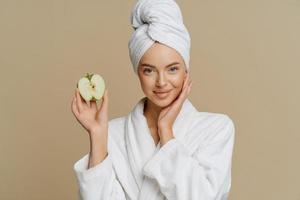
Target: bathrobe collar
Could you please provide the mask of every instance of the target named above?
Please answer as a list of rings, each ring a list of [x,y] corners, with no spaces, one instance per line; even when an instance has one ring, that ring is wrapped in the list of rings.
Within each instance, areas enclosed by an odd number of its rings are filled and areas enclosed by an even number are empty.
[[[157,146],[156,146],[147,123],[147,120],[143,113],[144,109],[144,104],[147,97],[143,97],[135,106],[131,112],[126,116],[125,121],[125,142],[128,159],[130,165],[130,169],[133,176],[126,177],[129,179],[135,179],[128,182],[135,183],[135,184],[130,186],[131,188],[131,194],[129,194],[132,199],[139,199],[138,197],[146,194],[140,194],[140,191],[146,191],[153,193],[157,193],[157,188],[150,180],[144,181],[145,176],[142,172],[143,167],[148,160],[161,148],[160,141]],[[186,99],[183,104],[182,108],[179,113],[172,127],[174,136],[177,140],[182,140],[188,131],[194,115],[197,111],[196,109],[188,99]]]

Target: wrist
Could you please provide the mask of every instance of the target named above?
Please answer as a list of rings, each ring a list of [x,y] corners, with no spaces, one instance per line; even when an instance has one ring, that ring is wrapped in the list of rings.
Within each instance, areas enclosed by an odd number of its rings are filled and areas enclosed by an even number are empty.
[[[158,126],[158,131],[162,133],[168,132],[166,133],[173,132],[173,129],[171,127],[167,126]]]
[[[175,138],[173,135],[168,135],[170,136],[167,136],[163,138],[160,139],[161,143],[161,146],[165,145],[167,142]]]
[[[103,131],[95,130],[93,131],[91,131],[89,135],[91,148],[99,148],[97,149],[101,148],[102,149],[107,147],[108,134],[104,133],[101,132]]]
[[[161,140],[168,140],[172,138],[174,138],[173,130],[170,128],[159,128],[158,131],[159,137],[160,135]]]
[[[90,134],[95,134],[93,135],[98,134],[101,132],[102,132],[101,127],[99,126],[96,126],[92,127],[89,131]]]
[[[106,144],[107,142],[107,134],[101,134],[98,132],[92,132],[89,136],[91,144],[94,145],[98,146],[98,145],[102,144]]]

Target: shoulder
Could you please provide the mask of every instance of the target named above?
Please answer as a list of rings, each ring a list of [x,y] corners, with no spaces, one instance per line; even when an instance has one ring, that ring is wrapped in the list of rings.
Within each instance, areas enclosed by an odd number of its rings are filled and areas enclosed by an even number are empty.
[[[125,116],[121,116],[123,117],[119,117],[111,119],[110,119],[108,123],[109,127],[109,128],[114,129],[118,129],[123,128],[125,121]]]
[[[207,143],[215,143],[215,142],[227,140],[234,137],[235,129],[234,123],[231,117],[228,115],[224,113],[204,112],[199,112],[199,110],[196,114],[191,127],[193,131],[194,130],[199,130],[197,134],[201,134],[203,139]]]
[[[109,120],[108,124],[108,128],[109,134],[110,135],[114,137],[116,140],[116,137],[119,138],[123,136],[124,134],[125,117],[126,116],[121,116],[123,117],[112,118],[114,119]]]
[[[115,148],[116,146],[118,150],[119,148],[121,152],[126,152],[124,151],[125,143],[125,134],[124,128],[125,120],[125,116],[121,117],[114,118],[109,120],[108,125],[108,147],[111,153],[117,149]],[[113,145],[114,147],[111,146]]]
[[[113,140],[118,143],[123,142],[124,138],[124,132],[125,116],[121,117],[114,118],[109,120],[108,125],[108,132],[109,138]]]

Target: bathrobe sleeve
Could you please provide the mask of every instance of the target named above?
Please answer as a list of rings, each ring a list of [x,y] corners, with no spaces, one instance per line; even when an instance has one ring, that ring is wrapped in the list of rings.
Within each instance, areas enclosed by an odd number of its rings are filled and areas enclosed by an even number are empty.
[[[201,147],[197,148],[196,152],[191,155],[183,144],[175,138],[168,141],[143,167],[143,173],[147,176],[156,180],[159,186],[161,191],[168,200],[227,200],[231,184],[231,162],[234,139],[234,125],[231,119],[226,117],[226,122],[218,132],[208,143]]]
[[[119,182],[116,177],[112,164],[111,158],[109,153],[107,156],[102,162],[91,168],[87,169],[88,165],[89,158],[89,154],[87,154],[84,156],[74,164],[74,170],[76,175],[77,181],[79,187],[78,194],[80,200],[104,200],[108,199],[115,200],[126,200],[124,192]]]

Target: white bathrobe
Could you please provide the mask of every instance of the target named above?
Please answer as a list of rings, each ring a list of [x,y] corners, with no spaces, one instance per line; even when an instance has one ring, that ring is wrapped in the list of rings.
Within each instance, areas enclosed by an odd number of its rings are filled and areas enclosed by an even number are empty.
[[[199,112],[187,98],[173,125],[174,138],[161,147],[159,142],[156,146],[149,130],[145,116],[143,114],[145,97],[138,102],[130,113],[126,116],[113,119],[109,121],[108,144],[108,156],[99,164],[87,170],[89,158],[89,152],[85,155],[74,164],[74,168],[79,188],[78,192],[81,200],[161,200],[165,199],[172,200],[227,200],[231,186],[231,168],[235,129],[233,122],[229,116],[221,113]]]

